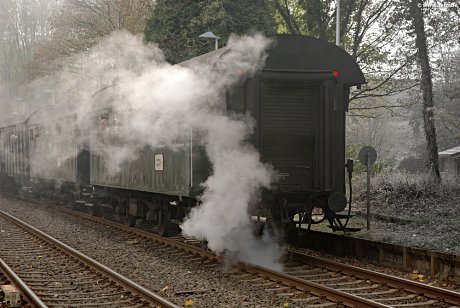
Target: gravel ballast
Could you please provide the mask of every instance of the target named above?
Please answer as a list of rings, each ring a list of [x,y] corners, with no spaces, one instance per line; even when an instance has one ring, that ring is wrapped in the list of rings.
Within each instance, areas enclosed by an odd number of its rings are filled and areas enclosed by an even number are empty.
[[[80,220],[58,212],[48,207],[37,206],[27,202],[8,200],[0,197],[0,209],[21,219],[93,258],[134,281],[180,305],[193,305],[193,307],[281,307],[284,303],[274,295],[225,273],[225,269],[215,266],[209,266],[196,262],[187,262],[186,257],[179,257],[158,249],[154,244],[140,240],[126,234],[115,232],[111,228]],[[192,291],[181,295],[175,294],[183,291]]]

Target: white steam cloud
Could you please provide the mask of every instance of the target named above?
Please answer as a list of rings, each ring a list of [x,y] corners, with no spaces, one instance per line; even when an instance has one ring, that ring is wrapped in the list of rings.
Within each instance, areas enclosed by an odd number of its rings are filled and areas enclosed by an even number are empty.
[[[111,103],[121,118],[118,134],[123,137],[123,143],[104,149],[110,153],[110,169],[116,171],[123,162],[135,159],[139,150],[145,147],[180,147],[191,128],[200,133],[200,142],[205,148],[213,167],[213,173],[203,184],[205,188],[201,205],[194,208],[182,226],[184,234],[208,240],[209,248],[220,254],[228,254],[241,260],[279,269],[280,248],[267,234],[258,239],[253,233],[248,207],[259,199],[259,189],[270,186],[273,168],[261,162],[258,151],[247,142],[253,131],[255,123],[249,115],[228,114],[225,105],[225,92],[242,78],[237,72],[243,71],[246,77],[256,73],[263,66],[266,56],[265,51],[271,44],[270,40],[260,34],[236,40],[213,68],[207,65],[195,66],[179,66],[166,63],[160,50],[153,45],[146,45],[141,39],[126,32],[116,32],[89,51],[77,57],[59,74],[53,77],[53,83],[59,85],[55,95],[57,102],[72,101],[79,104],[81,125],[85,125],[88,112],[95,104],[103,104],[104,99]],[[96,95],[92,94],[104,87],[108,88]]]

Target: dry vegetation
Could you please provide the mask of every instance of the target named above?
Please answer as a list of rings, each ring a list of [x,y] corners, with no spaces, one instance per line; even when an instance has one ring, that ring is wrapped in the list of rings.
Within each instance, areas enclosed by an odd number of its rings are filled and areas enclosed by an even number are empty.
[[[450,252],[460,254],[460,184],[457,179],[445,180],[441,183],[437,183],[427,175],[403,173],[393,173],[375,177],[372,182],[373,187],[371,197],[372,213],[399,218],[412,221],[406,224],[389,223],[380,221],[374,222],[370,231],[361,231],[357,236],[368,236],[375,239],[388,241],[402,244]],[[355,198],[358,210],[364,210],[366,205],[365,181],[361,180],[356,190]]]

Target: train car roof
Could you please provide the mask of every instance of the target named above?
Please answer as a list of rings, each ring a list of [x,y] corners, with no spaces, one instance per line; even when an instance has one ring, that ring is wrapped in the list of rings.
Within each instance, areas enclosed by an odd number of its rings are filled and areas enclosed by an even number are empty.
[[[69,117],[78,114],[85,114],[90,111],[100,110],[111,107],[111,103],[113,96],[113,92],[110,91],[110,87],[106,87],[99,90],[92,95],[92,105],[81,104],[75,103],[59,103],[57,104],[44,106],[37,109],[28,116],[26,120],[28,124],[37,124],[45,122],[52,120]]]
[[[0,119],[0,128],[2,128],[15,125],[20,124],[25,122],[29,115],[29,113],[25,113],[27,114],[14,114]]]
[[[28,124],[38,124],[47,121],[51,119],[56,119],[64,117],[71,115],[75,113],[79,105],[75,104],[63,103],[59,103],[57,104],[44,106],[37,109],[33,112],[27,120]]]
[[[330,71],[339,71],[340,78],[345,86],[352,86],[364,84],[366,83],[364,76],[354,58],[341,48],[326,41],[307,36],[282,34],[273,36],[275,43],[268,51],[268,56],[263,70],[279,70],[297,72]],[[224,54],[232,49],[231,45],[203,55],[202,55],[180,63],[180,65],[186,66],[201,65],[215,65]]]

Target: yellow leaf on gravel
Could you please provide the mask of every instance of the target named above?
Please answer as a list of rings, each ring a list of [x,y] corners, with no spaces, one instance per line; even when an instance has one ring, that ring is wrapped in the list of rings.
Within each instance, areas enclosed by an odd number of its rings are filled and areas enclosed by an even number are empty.
[[[184,304],[186,305],[184,306],[192,306],[194,302],[193,299],[186,299]]]
[[[283,307],[289,307],[289,303],[288,302],[284,302],[283,305]]]
[[[412,280],[418,280],[419,276],[419,274],[417,273],[412,273],[410,277]]]

